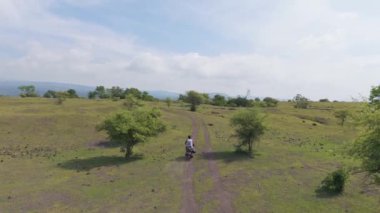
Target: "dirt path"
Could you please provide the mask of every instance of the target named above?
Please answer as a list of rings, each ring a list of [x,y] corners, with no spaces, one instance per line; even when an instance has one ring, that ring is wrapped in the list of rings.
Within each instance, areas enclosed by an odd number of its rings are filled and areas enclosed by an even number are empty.
[[[223,212],[227,213],[234,212],[234,211],[231,204],[231,198],[229,194],[224,190],[224,186],[223,186],[218,168],[214,159],[215,159],[213,155],[210,137],[208,132],[207,125],[202,121],[203,130],[205,143],[206,144],[205,148],[202,153],[207,160],[208,158],[208,168],[214,183],[214,187],[211,194],[219,203],[217,210],[217,212]]]
[[[187,161],[185,165],[184,172],[184,177],[182,186],[183,190],[183,198],[182,202],[181,213],[189,213],[200,212],[199,207],[196,203],[195,198],[194,191],[193,176],[195,171],[194,166],[192,161]],[[198,134],[199,126],[196,121],[195,117],[191,115],[186,115],[191,119],[192,123],[192,137],[196,140]]]
[[[210,200],[216,200],[218,204],[217,207],[216,212],[224,212],[229,213],[234,211],[231,204],[231,199],[228,193],[224,189],[220,176],[218,168],[214,159],[212,149],[211,142],[208,130],[206,125],[203,120],[200,123],[194,114],[186,114],[186,116],[190,118],[192,122],[192,135],[195,141],[200,141],[197,138],[199,129],[202,127],[203,129],[205,145],[202,151],[201,149],[202,154],[207,161],[207,165],[208,171],[213,180],[214,186],[213,190],[208,194]],[[194,193],[194,187],[193,178],[195,170],[194,166],[192,161],[187,161],[185,167],[183,185],[183,198],[181,212],[183,213],[192,212],[200,212],[200,208],[195,200]]]

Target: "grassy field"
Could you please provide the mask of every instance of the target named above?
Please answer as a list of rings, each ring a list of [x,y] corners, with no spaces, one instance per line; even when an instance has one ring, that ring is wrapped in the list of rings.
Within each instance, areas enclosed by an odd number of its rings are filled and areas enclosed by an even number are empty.
[[[351,175],[344,194],[339,196],[319,196],[314,192],[323,178],[330,172],[341,166],[356,167],[360,163],[342,154],[346,146],[355,139],[359,131],[350,119],[342,128],[332,114],[336,109],[347,109],[354,114],[362,107],[357,103],[315,103],[311,109],[304,110],[296,109],[289,103],[281,103],[278,107],[261,109],[266,116],[265,123],[268,128],[260,143],[255,147],[255,158],[250,158],[245,155],[234,152],[235,138],[231,137],[233,130],[229,125],[229,119],[233,113],[241,109],[223,107],[201,106],[198,112],[190,113],[182,106],[174,104],[170,109],[163,103],[145,103],[145,107],[157,107],[162,109],[162,117],[167,126],[167,131],[148,142],[135,147],[135,156],[125,161],[118,145],[108,141],[105,133],[95,131],[96,125],[113,113],[124,109],[121,101],[99,100],[66,100],[63,105],[56,105],[53,100],[41,99],[0,98],[0,212],[179,212],[182,206],[184,170],[188,163],[183,157],[185,137],[192,132],[192,122],[188,115],[194,116],[200,126],[196,140],[198,153],[192,161],[194,167],[193,182],[195,200],[201,212],[215,212],[219,203],[212,195],[215,184],[207,165],[211,161],[217,165],[221,186],[229,195],[234,211],[243,212],[380,212],[380,187],[370,183],[363,173]],[[209,133],[212,150],[211,158],[205,157],[202,153],[206,146],[205,133]]]

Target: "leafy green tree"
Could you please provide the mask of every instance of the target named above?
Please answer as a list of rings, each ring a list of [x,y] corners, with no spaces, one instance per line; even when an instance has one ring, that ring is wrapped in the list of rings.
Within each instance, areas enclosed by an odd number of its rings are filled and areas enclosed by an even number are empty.
[[[77,94],[76,90],[72,89],[70,89],[66,91],[68,99],[69,98],[79,98],[78,94]]]
[[[96,99],[97,95],[96,91],[90,91],[88,94],[88,98],[91,99]]]
[[[43,96],[43,97],[48,98],[56,98],[56,91],[50,90],[49,90],[45,92]]]
[[[342,169],[337,169],[339,170],[334,171],[331,173],[329,173],[321,183],[317,190],[315,191],[318,193],[340,194],[344,191],[345,185],[345,184],[349,176],[349,173],[346,171]]]
[[[227,101],[227,105],[229,106],[236,107],[252,107],[254,105],[253,101],[248,99],[249,98],[239,96],[236,98],[232,98]]]
[[[319,102],[330,102],[329,99],[325,98],[324,99],[320,99]]]
[[[101,99],[105,99],[110,98],[110,94],[109,93],[104,86],[97,86],[95,90],[97,97],[99,97]]]
[[[244,146],[248,146],[248,151],[251,155],[252,153],[253,145],[259,140],[260,136],[264,134],[265,130],[265,125],[264,127],[263,122],[264,116],[260,115],[258,111],[254,109],[246,109],[248,110],[241,111],[235,114],[231,119],[231,124],[235,129],[236,136],[239,138],[239,143],[238,147]]]
[[[124,90],[118,86],[113,86],[111,89],[110,88],[108,93],[110,94],[111,98],[115,98],[124,99],[125,97]]]
[[[372,103],[373,101],[373,99],[377,97],[380,97],[380,84],[379,86],[373,87],[372,86],[370,93],[370,97],[369,99]]]
[[[156,99],[146,91],[144,91],[141,96],[141,99],[145,101],[153,101]]]
[[[59,105],[63,104],[63,103],[66,99],[70,97],[70,94],[67,92],[57,92],[55,93],[56,103]]]
[[[126,96],[131,95],[132,95],[136,98],[138,99],[142,99],[142,92],[136,88],[127,88],[124,93],[125,93]]]
[[[170,107],[172,103],[172,101],[168,96],[165,100],[166,103],[168,108],[170,108]]]
[[[21,97],[38,97],[38,94],[36,93],[36,89],[34,85],[26,85],[24,86],[20,86],[17,88],[21,91],[20,96]]]
[[[123,104],[128,109],[130,110],[135,109],[141,106],[143,106],[143,105],[136,97],[131,94],[130,94],[128,95],[127,95]]]
[[[344,124],[344,123],[349,115],[349,112],[346,110],[338,110],[340,111],[336,111],[334,114],[334,116],[338,119],[341,126],[345,125]]]
[[[310,103],[308,99],[300,94],[297,94],[293,99],[294,105],[295,103],[294,107],[297,108],[306,109],[308,108]]]
[[[216,94],[212,100],[212,104],[218,106],[225,106],[227,103],[225,96],[219,95],[217,93],[217,96]]]
[[[376,87],[372,87],[370,94],[370,104],[377,109],[380,109],[380,85]]]
[[[192,90],[187,92],[185,97],[184,98],[185,102],[190,103],[191,107],[190,110],[192,111],[196,111],[196,107],[201,104],[202,104],[204,100],[204,96],[202,94]]]
[[[361,115],[359,119],[359,124],[364,128],[362,134],[357,138],[350,151],[351,155],[361,159],[363,168],[369,172],[372,173],[380,172],[380,109],[374,108],[370,105],[363,110]]]
[[[265,97],[263,100],[265,106],[268,107],[275,107],[277,106],[279,101],[277,99],[269,97]]]
[[[104,130],[106,131],[110,139],[121,144],[125,151],[125,157],[128,158],[133,154],[133,147],[139,143],[146,142],[149,138],[157,135],[165,130],[165,126],[160,119],[160,112],[154,109],[149,111],[147,110],[143,110],[127,111],[116,114],[106,119],[98,128],[99,131]]]

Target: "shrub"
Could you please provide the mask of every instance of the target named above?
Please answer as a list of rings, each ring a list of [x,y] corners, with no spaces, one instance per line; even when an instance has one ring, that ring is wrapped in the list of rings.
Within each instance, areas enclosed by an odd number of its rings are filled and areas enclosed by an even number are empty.
[[[338,170],[328,174],[322,182],[318,189],[315,191],[318,193],[326,193],[339,194],[343,192],[344,190],[345,184],[348,178],[348,172],[342,169],[338,169]]]
[[[263,103],[264,102],[266,107],[275,107],[277,106],[279,101],[276,99],[269,97],[267,97],[263,99]]]
[[[231,124],[235,129],[236,135],[239,139],[239,143],[241,143],[236,147],[247,146],[248,146],[248,151],[251,155],[252,154],[253,148],[254,143],[255,143],[259,140],[260,136],[264,134],[266,128],[263,124],[263,120],[264,118],[259,112],[254,109],[250,109],[248,110],[240,111],[233,115],[231,119]]]
[[[114,115],[108,118],[101,124],[97,127],[98,131],[106,131],[110,139],[121,144],[123,152],[125,150],[125,159],[131,156],[133,152],[133,147],[139,143],[147,142],[148,138],[156,136],[160,133],[164,131],[166,128],[164,124],[160,118],[161,115],[159,111],[155,109],[151,110],[137,110],[121,112]]]
[[[309,107],[309,100],[305,97],[300,94],[298,94],[293,98],[293,102],[295,103],[294,107],[297,108],[305,109]]]

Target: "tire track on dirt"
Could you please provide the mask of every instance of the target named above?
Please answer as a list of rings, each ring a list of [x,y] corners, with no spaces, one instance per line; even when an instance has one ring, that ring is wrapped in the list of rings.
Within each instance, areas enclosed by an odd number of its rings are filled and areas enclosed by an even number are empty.
[[[218,167],[215,160],[215,155],[212,151],[211,140],[210,138],[208,129],[204,121],[202,119],[202,124],[205,143],[206,145],[202,153],[207,160],[208,168],[212,178],[213,179],[214,187],[211,194],[219,203],[217,210],[217,212],[229,213],[234,212],[234,210],[231,204],[231,198],[230,194],[226,191],[224,189],[221,179]]]
[[[183,198],[182,202],[181,213],[190,213],[199,212],[199,207],[196,202],[195,200],[194,189],[193,178],[195,171],[194,165],[193,164],[191,160],[186,162],[184,170],[184,177],[182,186],[183,190]],[[186,114],[186,116],[190,118],[192,123],[192,137],[196,140],[198,133],[199,129],[199,125],[197,125],[196,118],[192,115]],[[180,113],[183,115],[185,114]]]

